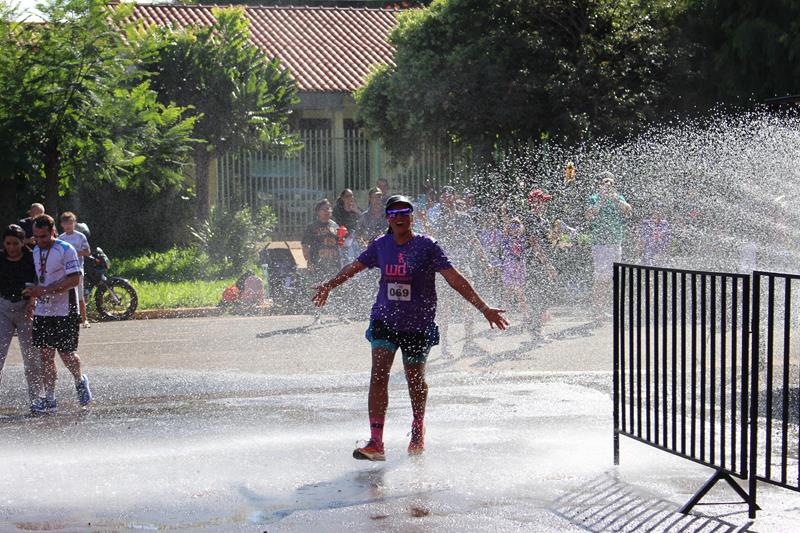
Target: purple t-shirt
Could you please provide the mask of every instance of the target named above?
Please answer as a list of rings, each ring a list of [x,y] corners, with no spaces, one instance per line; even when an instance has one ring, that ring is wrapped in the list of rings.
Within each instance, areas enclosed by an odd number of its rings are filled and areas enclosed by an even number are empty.
[[[398,245],[390,233],[374,240],[357,260],[369,268],[379,267],[381,272],[381,278],[377,297],[371,313],[371,319],[383,321],[389,327],[398,331],[421,331],[434,321],[437,301],[435,286],[435,273],[453,267],[441,248],[430,236],[414,235],[412,239],[403,245]]]

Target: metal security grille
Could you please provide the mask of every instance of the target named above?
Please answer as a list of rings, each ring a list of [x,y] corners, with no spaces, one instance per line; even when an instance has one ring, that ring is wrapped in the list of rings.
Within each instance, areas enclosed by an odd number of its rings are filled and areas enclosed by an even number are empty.
[[[307,130],[298,132],[304,147],[297,154],[290,157],[276,155],[266,150],[262,151],[231,153],[220,158],[217,163],[217,174],[218,204],[226,210],[237,209],[246,206],[256,209],[269,204],[277,214],[279,226],[275,231],[278,236],[298,236],[311,219],[313,205],[323,198],[332,199],[336,189],[335,174],[335,154],[334,145],[336,141],[329,130]]]
[[[800,316],[797,299],[793,302],[792,296],[800,276],[796,275],[756,271],[753,275],[753,329],[752,338],[753,350],[758,356],[759,366],[753,377],[754,418],[758,420],[758,441],[752,442],[758,450],[759,465],[757,471],[758,480],[798,491],[800,487],[800,436],[798,430],[800,423],[800,339],[793,331],[797,327]]]
[[[415,195],[421,192],[426,184],[438,186],[448,183],[454,160],[453,148],[424,148],[417,157],[394,165],[377,141],[371,140],[360,130],[347,129],[342,137],[334,137],[330,129],[316,129],[297,132],[304,148],[288,157],[275,155],[266,150],[226,154],[217,161],[217,191],[218,205],[227,210],[240,208],[244,205],[256,210],[263,205],[271,205],[279,219],[274,237],[286,239],[298,239],[307,225],[313,218],[313,204],[325,197],[333,202],[343,188],[351,188],[360,200],[361,208],[366,208],[367,191],[376,184],[379,177],[388,178],[392,191]]]
[[[614,463],[619,463],[619,436],[623,435],[715,469],[716,473],[682,510],[687,513],[717,481],[725,479],[750,506],[751,516],[755,515],[755,484],[752,475],[749,495],[730,476],[748,479],[753,459],[748,441],[754,437],[753,428],[747,424],[751,416],[750,385],[752,358],[750,351],[750,277],[746,275],[669,269],[620,264],[614,264]]]

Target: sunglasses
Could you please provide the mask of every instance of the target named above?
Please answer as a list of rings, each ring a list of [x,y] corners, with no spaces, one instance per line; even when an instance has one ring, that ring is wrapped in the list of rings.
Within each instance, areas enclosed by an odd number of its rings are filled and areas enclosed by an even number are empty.
[[[386,215],[388,219],[393,219],[397,217],[401,216],[405,217],[410,216],[413,211],[413,208],[403,208],[399,209],[390,209],[386,211]]]

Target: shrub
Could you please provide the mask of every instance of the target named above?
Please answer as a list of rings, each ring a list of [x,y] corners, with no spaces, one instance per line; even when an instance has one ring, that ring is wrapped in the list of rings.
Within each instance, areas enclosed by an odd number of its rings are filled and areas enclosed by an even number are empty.
[[[210,264],[220,268],[223,275],[234,276],[242,273],[255,262],[257,249],[269,241],[271,233],[277,222],[277,218],[269,206],[264,206],[254,214],[247,206],[236,211],[228,211],[216,207],[212,208],[209,218],[190,230],[202,250],[207,256]]]
[[[164,252],[148,252],[144,254],[120,259],[112,259],[111,269],[114,275],[139,280],[153,282],[177,282],[202,279],[213,280],[222,278],[221,269],[210,263],[206,254],[196,245],[183,248],[173,248]]]

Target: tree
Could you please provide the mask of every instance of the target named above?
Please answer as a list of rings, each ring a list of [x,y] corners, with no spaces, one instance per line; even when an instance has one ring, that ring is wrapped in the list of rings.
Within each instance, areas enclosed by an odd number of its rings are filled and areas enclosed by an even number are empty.
[[[197,119],[193,135],[204,142],[194,147],[198,217],[203,220],[208,216],[210,203],[208,166],[211,160],[233,150],[269,146],[276,151],[287,151],[300,148],[296,137],[289,133],[288,121],[291,105],[297,102],[296,87],[287,69],[282,68],[278,60],[266,58],[263,52],[251,43],[247,21],[241,8],[216,9],[212,10],[217,22],[206,28],[189,27],[179,30],[156,28],[151,35],[156,52],[148,67],[155,75],[152,82],[162,102],[191,107],[191,112]]]
[[[668,99],[664,86],[670,66],[669,51],[665,44],[673,28],[672,17],[676,9],[666,1],[602,0],[508,0],[488,3],[480,0],[435,0],[429,7],[401,14],[389,41],[396,47],[395,65],[378,68],[356,94],[365,127],[383,139],[392,153],[405,156],[424,143],[458,142],[485,156],[496,148],[548,137],[574,140],[602,136],[623,136],[658,114]]]
[[[703,109],[718,103],[746,104],[751,100],[759,101],[771,97],[798,94],[797,80],[800,75],[800,64],[797,60],[800,55],[800,3],[790,0],[766,0],[759,2],[744,0],[690,0],[680,23],[681,33],[674,47],[687,51],[687,70],[692,73],[691,82],[676,88],[686,96],[687,104]]]
[[[39,6],[46,23],[15,22],[12,12],[5,12],[0,40],[0,161],[8,177],[36,179],[44,178],[45,204],[51,212],[58,212],[58,198],[81,180],[110,180],[123,187],[143,185],[153,187],[180,179],[180,168],[187,154],[194,118],[184,117],[182,108],[158,103],[142,71],[136,68],[138,57],[126,38],[123,19],[130,11],[124,7],[110,12],[102,0],[51,0]]]

